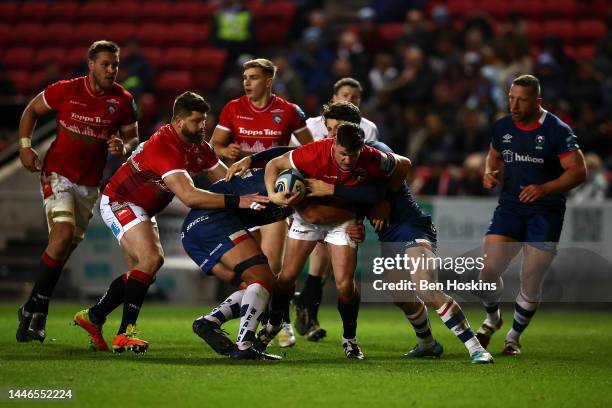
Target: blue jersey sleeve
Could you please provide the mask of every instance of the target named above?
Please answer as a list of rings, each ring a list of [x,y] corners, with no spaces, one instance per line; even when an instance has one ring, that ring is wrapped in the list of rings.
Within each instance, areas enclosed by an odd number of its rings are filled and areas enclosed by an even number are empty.
[[[568,125],[560,121],[559,120],[554,133],[554,138],[553,142],[556,150],[557,155],[562,155],[569,152],[574,151],[579,149],[579,147],[576,136]]]

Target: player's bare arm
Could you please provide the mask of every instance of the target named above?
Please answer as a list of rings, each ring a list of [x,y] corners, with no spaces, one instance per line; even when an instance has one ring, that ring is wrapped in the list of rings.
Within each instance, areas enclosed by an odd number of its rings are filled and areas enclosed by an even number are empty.
[[[262,209],[264,204],[269,201],[268,197],[257,194],[251,194],[238,197],[236,196],[230,196],[236,198],[228,198],[229,196],[222,194],[212,193],[208,191],[196,188],[193,183],[193,180],[184,171],[167,175],[163,180],[166,185],[187,207],[199,209],[230,208],[241,208]],[[238,198],[238,202],[233,201]]]
[[[314,141],[313,137],[309,129],[305,128],[298,132],[293,133],[297,139],[301,144],[301,145],[305,145]]]
[[[534,184],[527,186],[521,190],[519,197],[520,201],[526,203],[531,203],[545,196],[565,193],[580,184],[586,180],[586,166],[583,154],[579,149],[566,155],[560,159],[560,164],[564,170],[563,174],[559,177],[546,183],[539,185]]]
[[[235,160],[239,159],[241,156],[241,150],[238,144],[231,142],[231,132],[228,131],[217,126],[213,132],[210,142],[218,156],[226,159]]]
[[[500,152],[499,152],[491,145],[490,145],[485,164],[485,173],[483,179],[483,186],[488,189],[491,189],[497,186],[502,178],[503,174],[503,158]]]
[[[36,151],[31,146],[31,140],[33,131],[39,117],[49,113],[52,111],[46,104],[43,97],[43,92],[42,92],[32,99],[25,109],[20,120],[18,136],[19,136],[19,155],[22,165],[31,172],[39,172],[42,168],[42,164]]]

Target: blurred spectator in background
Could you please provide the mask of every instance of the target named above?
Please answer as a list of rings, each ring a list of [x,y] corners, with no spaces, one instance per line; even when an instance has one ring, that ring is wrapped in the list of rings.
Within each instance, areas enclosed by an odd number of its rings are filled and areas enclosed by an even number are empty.
[[[360,39],[358,34],[351,30],[347,29],[342,32],[339,38],[336,54],[336,58],[344,60],[348,62],[352,68],[352,76],[361,83],[368,83],[367,78],[368,73],[371,63],[370,58],[372,57],[366,51]],[[368,89],[369,85],[365,88]]]
[[[359,24],[353,27],[360,35],[361,40],[367,52],[372,56],[376,55],[385,45],[379,32],[379,28],[375,20],[375,11],[370,7],[364,7],[358,11]]]
[[[275,80],[273,83],[272,92],[299,105],[303,104],[305,99],[304,90],[301,79],[295,70],[291,66],[286,56],[282,55],[277,55],[273,60],[274,65],[276,65],[277,69]]]
[[[608,188],[608,184],[603,169],[603,164],[601,158],[595,153],[585,153],[585,161],[587,168],[587,176],[586,181],[570,191],[569,195],[572,202],[577,203],[590,203],[603,201],[606,195]]]
[[[120,72],[121,76],[118,82],[132,93],[137,103],[139,102],[143,94],[153,92],[153,69],[150,63],[147,59],[141,52],[139,42],[135,39],[130,39],[122,49],[122,57],[121,62],[122,68]]]
[[[488,196],[491,194],[490,190],[485,189],[482,181],[484,174],[485,163],[486,157],[485,153],[480,152],[478,153],[473,153],[467,156],[464,161],[461,174],[458,182],[457,191],[458,195],[479,196]]]
[[[478,110],[467,107],[465,107],[458,111],[458,125],[456,128],[456,145],[459,150],[461,155],[464,157],[474,152],[480,152],[487,151],[490,137],[488,125],[488,118]]]
[[[416,46],[411,45],[403,50],[403,65],[399,76],[394,85],[394,100],[400,104],[427,104],[431,102],[433,88],[436,81],[436,76],[427,64],[423,50]]]
[[[301,47],[297,47],[291,54],[290,59],[291,65],[299,75],[304,86],[307,95],[317,95],[324,80],[328,78],[329,74],[329,68],[333,59],[333,55],[329,48],[323,45],[321,35],[321,31],[319,28],[311,27],[305,30],[302,38]],[[327,91],[332,88],[328,86]],[[318,104],[315,109],[319,109]]]
[[[453,171],[449,171],[446,167],[447,163],[441,162],[436,158],[430,162],[429,168],[425,168],[420,172],[417,171],[417,174],[411,185],[411,188],[414,193],[418,195],[435,196],[455,196],[458,192],[458,185],[457,178]]]
[[[387,89],[391,86],[398,75],[398,70],[394,65],[393,57],[388,53],[380,53],[375,55],[373,66],[368,75],[371,86],[373,91],[377,91]]]
[[[425,0],[372,0],[370,6],[375,12],[377,22],[401,22],[407,11],[413,8],[423,8],[425,4]]]
[[[431,31],[430,30],[424,17],[423,10],[414,8],[406,11],[405,16],[403,41],[404,40],[416,45],[424,51],[428,55],[432,52],[434,39]]]
[[[427,112],[425,119],[425,126],[421,129],[411,135],[405,156],[410,158],[418,165],[433,165],[441,163],[460,165],[463,159],[462,155],[457,149],[457,144],[454,136],[451,131],[438,113],[434,112]]]
[[[224,49],[228,51],[230,60],[232,60],[239,55],[253,51],[255,44],[255,35],[253,17],[251,11],[246,8],[243,0],[222,0],[220,7],[214,16],[211,26],[211,37],[215,46]]]

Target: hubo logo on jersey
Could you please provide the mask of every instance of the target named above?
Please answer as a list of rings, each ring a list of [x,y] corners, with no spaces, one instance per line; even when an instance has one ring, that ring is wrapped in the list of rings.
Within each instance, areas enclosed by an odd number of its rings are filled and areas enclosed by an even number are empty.
[[[279,114],[273,114],[272,117],[273,121],[277,124],[281,124],[280,123],[282,119],[281,115]]]
[[[502,153],[504,161],[504,162],[509,163],[511,163],[513,160],[513,152],[510,150],[503,150]]]
[[[503,139],[503,143],[511,143],[512,139],[513,136],[509,134],[505,134],[502,138]]]
[[[544,149],[543,148],[543,145],[545,141],[545,139],[543,135],[537,135],[535,139],[536,145],[535,149],[540,150]]]
[[[514,157],[514,161],[519,162],[527,162],[537,164],[543,164],[545,159],[541,158],[533,157],[527,154],[523,155],[516,153],[515,152]]]

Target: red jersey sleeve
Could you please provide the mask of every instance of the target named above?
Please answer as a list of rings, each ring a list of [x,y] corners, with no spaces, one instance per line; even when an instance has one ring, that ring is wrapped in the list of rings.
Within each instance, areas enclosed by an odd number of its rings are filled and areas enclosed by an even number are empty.
[[[218,121],[217,126],[229,132],[233,132],[232,120],[233,114],[232,116],[233,109],[231,108],[235,105],[235,101],[231,101],[231,102],[226,104],[223,108],[219,116],[219,120]]]
[[[304,113],[300,107],[298,105],[292,104],[293,109],[292,132],[295,132],[303,129],[306,128],[306,118]]]
[[[363,152],[366,157],[367,168],[370,176],[377,177],[389,177],[394,169],[396,164],[395,156],[389,152],[384,152],[366,145]]]
[[[66,89],[68,85],[68,81],[59,81],[47,86],[43,92],[43,96],[45,104],[50,108],[57,111],[59,107],[66,94]]]
[[[300,147],[290,152],[290,158],[291,166],[307,177],[312,177],[320,166],[318,162],[322,155],[327,154],[321,147],[325,144],[317,143],[311,143]]]

